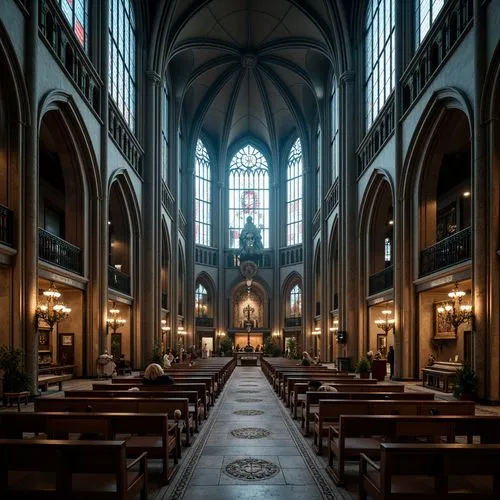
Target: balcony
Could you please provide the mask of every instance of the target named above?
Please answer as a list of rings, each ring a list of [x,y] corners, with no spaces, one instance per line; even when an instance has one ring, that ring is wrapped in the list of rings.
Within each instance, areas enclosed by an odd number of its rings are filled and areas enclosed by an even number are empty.
[[[294,265],[299,264],[303,262],[303,249],[302,245],[295,245],[297,246],[286,247],[280,250],[280,265],[283,266]]]
[[[261,268],[271,268],[273,264],[273,251],[269,249],[264,249],[261,254],[255,255],[254,262]],[[229,249],[225,251],[225,268],[238,268],[240,265],[240,255],[239,257],[240,249]]]
[[[214,325],[214,318],[204,317],[197,317],[195,318],[196,326],[203,327],[213,327]]]
[[[300,316],[296,317],[291,317],[285,318],[285,327],[300,327],[302,324],[302,317]]]
[[[197,245],[195,248],[195,263],[204,265],[217,266],[218,262],[218,251],[216,248],[199,246]]]
[[[329,190],[326,197],[326,205],[328,217],[339,203],[339,182],[337,178],[332,185]]]
[[[38,229],[39,236],[39,259],[78,274],[82,274],[82,254],[80,248],[52,234],[41,228]]]
[[[471,226],[440,241],[434,245],[425,249],[420,252],[420,277],[428,275],[443,269],[471,259]]]
[[[13,231],[14,227],[14,214],[12,210],[0,204],[0,243],[12,247],[14,243]]]
[[[112,266],[108,266],[108,287],[125,294],[130,295],[130,276],[118,270]]]
[[[393,288],[393,265],[387,267],[383,270],[374,274],[369,277],[369,295],[373,295],[389,289]]]

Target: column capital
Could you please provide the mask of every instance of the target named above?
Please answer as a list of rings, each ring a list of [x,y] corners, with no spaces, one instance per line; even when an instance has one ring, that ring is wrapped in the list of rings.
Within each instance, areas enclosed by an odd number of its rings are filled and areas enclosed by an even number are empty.
[[[346,83],[349,84],[354,82],[355,76],[355,71],[349,70],[344,72],[340,75],[339,79],[342,83]]]
[[[156,71],[150,70],[146,72],[146,74],[148,82],[151,82],[154,86],[158,86],[161,82],[161,78],[159,74]]]

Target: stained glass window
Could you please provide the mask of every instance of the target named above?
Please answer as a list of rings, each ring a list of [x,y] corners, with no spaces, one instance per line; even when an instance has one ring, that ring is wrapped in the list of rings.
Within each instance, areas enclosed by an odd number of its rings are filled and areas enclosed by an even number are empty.
[[[109,0],[109,33],[110,55],[110,92],[112,98],[126,122],[132,131],[135,131],[136,93],[136,29],[134,8],[132,0]]]
[[[229,172],[229,248],[239,248],[239,240],[240,234],[246,222],[247,217],[251,216],[255,225],[261,230],[262,243],[264,248],[269,248],[269,176],[267,160],[261,152],[251,145],[246,145],[235,154],[230,163]]]
[[[302,293],[301,289],[297,283],[290,291],[290,317],[302,317]]]
[[[370,128],[394,88],[395,80],[395,0],[370,0],[367,11],[365,29],[365,119],[366,129]]]
[[[417,49],[422,40],[426,35],[444,5],[446,0],[415,0],[415,27],[416,47]]]
[[[385,265],[386,267],[392,264],[392,239],[389,237],[385,237],[384,244],[384,257]]]
[[[59,0],[59,4],[65,16],[78,40],[84,49],[84,50],[88,52],[88,13],[89,9],[88,4],[88,0]]]
[[[208,312],[208,293],[205,287],[200,283],[199,283],[195,291],[195,311],[196,317],[200,318],[202,317],[206,317]]]
[[[331,100],[330,106],[331,112],[331,154],[332,170],[331,168],[332,176],[332,183],[336,180],[339,174],[339,126],[338,119],[339,121],[338,110],[338,84],[335,76],[332,83]]]
[[[303,159],[300,139],[297,138],[291,149],[288,157],[287,172],[287,235],[286,239],[287,245],[296,245],[302,243],[303,231]]]
[[[322,137],[321,130],[322,129],[318,128],[316,138],[317,161],[316,168],[316,192],[317,190],[315,208],[318,211],[321,205],[322,195],[321,169],[322,155],[321,147]]]
[[[168,86],[166,78],[163,83],[163,89],[162,96],[163,100],[162,105],[162,152],[161,150],[162,158],[161,164],[162,176],[162,180],[166,183],[168,183],[169,149],[169,103]]]
[[[196,145],[195,162],[195,240],[196,244],[210,246],[211,244],[211,220],[212,216],[211,211],[211,169],[210,158],[207,150],[202,141],[198,140]]]

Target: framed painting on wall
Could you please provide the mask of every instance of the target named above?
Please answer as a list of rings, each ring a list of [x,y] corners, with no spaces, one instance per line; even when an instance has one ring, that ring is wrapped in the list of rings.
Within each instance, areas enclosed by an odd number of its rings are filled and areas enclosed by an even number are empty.
[[[445,316],[438,314],[438,308],[443,307],[449,304],[449,301],[442,302],[434,302],[434,340],[454,340],[457,338],[453,324]]]

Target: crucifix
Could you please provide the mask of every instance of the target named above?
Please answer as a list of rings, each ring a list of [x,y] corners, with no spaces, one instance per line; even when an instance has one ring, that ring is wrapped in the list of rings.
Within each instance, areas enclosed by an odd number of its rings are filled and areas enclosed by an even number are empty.
[[[252,308],[250,303],[248,303],[248,304],[243,310],[244,313],[246,313],[247,319],[246,324],[247,322],[246,330],[247,328],[247,346],[250,346],[250,334],[252,327],[250,316],[255,310]]]

